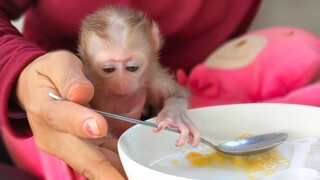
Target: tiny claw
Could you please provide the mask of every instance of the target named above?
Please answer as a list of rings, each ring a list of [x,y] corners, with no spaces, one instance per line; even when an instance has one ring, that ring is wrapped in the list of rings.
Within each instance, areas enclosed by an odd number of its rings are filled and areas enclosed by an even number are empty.
[[[155,128],[155,132],[160,132],[161,131],[170,124],[170,120],[165,120],[159,123],[157,128]]]
[[[175,143],[176,146],[179,147],[183,146],[184,145],[183,141],[182,143],[180,139],[178,139]]]

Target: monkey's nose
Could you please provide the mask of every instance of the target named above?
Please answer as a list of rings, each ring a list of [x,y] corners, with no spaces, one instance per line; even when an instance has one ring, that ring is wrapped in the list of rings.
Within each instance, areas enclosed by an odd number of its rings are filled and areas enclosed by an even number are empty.
[[[117,83],[117,86],[115,86],[115,94],[121,96],[127,95],[130,94],[130,87],[128,83],[126,82],[121,81]]]
[[[125,81],[121,81],[118,83],[118,87],[120,91],[124,91],[128,89],[129,87],[128,82]]]

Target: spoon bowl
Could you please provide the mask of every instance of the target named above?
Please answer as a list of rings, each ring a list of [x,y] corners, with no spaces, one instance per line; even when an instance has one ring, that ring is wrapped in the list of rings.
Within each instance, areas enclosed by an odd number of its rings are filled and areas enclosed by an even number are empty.
[[[288,133],[267,133],[269,134],[264,134],[247,137],[234,140],[227,141],[217,146],[219,150],[220,151],[226,154],[230,155],[243,156],[254,155],[262,153],[268,151],[284,142],[288,137]]]

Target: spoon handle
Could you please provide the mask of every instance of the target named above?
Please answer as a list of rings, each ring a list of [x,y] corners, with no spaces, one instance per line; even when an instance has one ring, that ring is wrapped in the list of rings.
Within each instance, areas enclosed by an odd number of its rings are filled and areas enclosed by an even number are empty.
[[[139,124],[151,127],[157,128],[158,126],[157,124],[152,122],[144,121],[139,120],[128,117],[115,114],[101,111],[97,110],[93,110],[100,114],[107,117],[113,118],[124,121],[136,124]],[[208,145],[208,146],[213,148],[216,149],[216,146],[214,145],[210,142],[202,138],[200,138],[200,142],[202,142],[204,144]],[[164,130],[171,131],[171,132],[180,133],[180,131],[176,129],[168,127],[165,127]],[[192,136],[191,133],[190,136]]]
[[[157,128],[159,126],[155,123],[147,121],[143,121],[128,117],[115,114],[101,111],[99,110],[91,109],[98,113],[106,117],[108,117],[124,121],[129,122],[135,124],[139,124],[151,127]],[[208,141],[202,138],[200,138],[200,142],[209,146],[215,149],[217,149],[217,147],[215,145]],[[61,97],[54,94],[55,93],[50,92],[49,95],[51,97],[54,99],[59,100],[66,100]],[[174,128],[169,127],[165,127],[164,130],[170,131],[176,133],[180,133],[180,131]]]
[[[115,114],[101,111],[100,110],[96,110],[92,109],[96,112],[106,117],[113,118],[124,121],[129,122],[135,124],[139,124],[151,127],[157,128],[158,126],[157,124],[152,122],[144,121],[139,120],[128,117]],[[163,128],[168,131],[175,132],[175,133],[179,133],[181,132],[176,129],[168,127]]]
[[[92,109],[93,110],[98,113],[106,117],[112,118],[128,122],[135,124],[141,124],[147,126],[156,128],[158,127],[156,123],[149,122],[147,121],[143,121],[128,117],[115,114],[98,110]],[[66,100],[65,99],[61,97],[54,94],[55,93],[50,92],[49,95],[51,97],[54,99],[62,101],[62,100]],[[169,131],[175,132],[176,133],[180,133],[177,129],[166,127],[165,129]]]
[[[115,114],[102,111],[93,109],[91,109],[98,113],[106,117],[112,118],[128,122],[135,124],[139,124],[151,127],[157,128],[159,126],[155,123],[147,121],[143,121],[128,117]],[[208,141],[202,138],[200,138],[200,142],[201,142],[215,149],[217,149],[217,147],[215,145]],[[51,92],[48,95],[54,99],[59,100],[65,100],[65,99]],[[171,131],[171,132],[180,133],[180,131],[174,128],[169,127],[165,127],[164,130]],[[190,136],[192,136],[191,133]]]
[[[107,117],[113,118],[124,121],[136,124],[139,124],[151,127],[157,128],[159,126],[155,123],[147,121],[143,121],[135,119],[128,117],[115,114],[101,111],[97,110],[93,110],[100,114]],[[207,145],[212,148],[217,149],[215,145],[214,145],[210,142],[202,138],[200,138],[200,142]],[[164,130],[171,131],[171,132],[180,133],[180,131],[174,128],[166,127],[165,126]],[[192,136],[191,133],[190,136]]]

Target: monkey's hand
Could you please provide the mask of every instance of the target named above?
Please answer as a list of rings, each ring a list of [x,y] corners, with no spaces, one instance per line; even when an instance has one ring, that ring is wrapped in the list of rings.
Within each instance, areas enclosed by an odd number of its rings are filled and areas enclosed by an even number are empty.
[[[159,124],[157,128],[153,131],[157,132],[161,132],[164,128],[168,126],[176,128],[180,131],[180,136],[178,140],[176,142],[176,146],[181,146],[185,144],[185,142],[188,142],[193,147],[198,145],[200,141],[200,132],[197,128],[192,122],[188,116],[186,111],[187,107],[187,100],[184,98],[173,96],[171,97],[170,97],[165,101],[163,109],[160,111],[156,119],[157,123]]]

